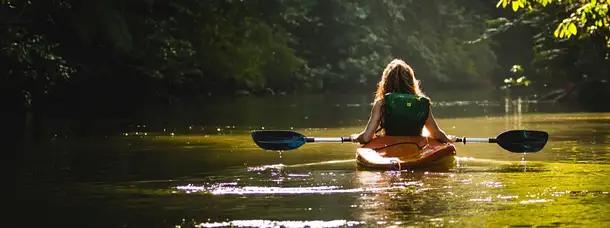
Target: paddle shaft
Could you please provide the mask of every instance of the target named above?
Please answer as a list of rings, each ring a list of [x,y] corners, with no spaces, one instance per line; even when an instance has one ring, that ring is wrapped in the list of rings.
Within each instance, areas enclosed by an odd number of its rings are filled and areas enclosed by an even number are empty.
[[[304,141],[309,143],[312,142],[350,142],[353,140],[349,137],[306,137]],[[465,138],[458,138],[457,137],[456,142],[463,142],[464,144],[469,143],[497,143],[497,139],[493,138],[467,138],[463,137]]]
[[[306,137],[305,140],[305,142],[350,142],[352,141],[351,137]]]
[[[496,143],[498,142],[496,138],[469,138],[463,137],[465,138],[457,138],[455,142],[463,142],[465,145],[467,142],[472,143]]]

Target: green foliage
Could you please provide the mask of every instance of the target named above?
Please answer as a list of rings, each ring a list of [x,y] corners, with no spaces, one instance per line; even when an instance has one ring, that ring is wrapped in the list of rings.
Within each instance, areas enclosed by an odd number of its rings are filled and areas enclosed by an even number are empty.
[[[27,107],[33,105],[36,98],[43,97],[53,91],[54,87],[65,82],[70,79],[75,70],[64,57],[60,56],[59,45],[51,40],[45,35],[35,32],[29,30],[28,27],[19,22],[19,17],[23,15],[23,11],[29,3],[21,1],[6,1],[0,7],[1,22],[0,35],[0,75],[3,75],[4,79],[0,89],[8,89],[21,92],[25,99]]]
[[[600,29],[606,30],[610,29],[608,9],[610,5],[610,2],[603,0],[585,0],[581,1],[571,0],[566,1],[556,0],[498,0],[497,7],[501,6],[504,8],[511,4],[513,11],[518,11],[519,9],[526,8],[530,11],[540,7],[546,7],[554,4],[563,8],[568,15],[558,23],[553,35],[558,38],[569,38],[577,34],[579,30],[584,31],[585,35],[593,33]],[[609,47],[610,45],[610,41],[606,35]]]
[[[415,68],[417,77],[437,83],[480,83],[488,80],[490,75],[496,68],[496,58],[488,42],[473,44],[464,43],[484,30],[484,25],[476,19],[473,13],[450,1],[414,1],[407,3],[403,1],[387,1],[375,5],[376,13],[372,15],[373,20],[382,25],[373,27],[376,31],[379,40],[387,42],[388,56],[395,56],[403,58]],[[378,80],[378,76],[370,80]]]
[[[522,85],[527,87],[528,86],[531,84],[531,81],[526,78],[525,76],[522,76],[516,79],[515,79],[511,77],[504,80],[504,83],[510,85],[516,86],[517,85]]]
[[[524,71],[522,66],[520,65],[513,65],[511,68],[510,72],[514,74],[522,74],[523,72]]]
[[[559,86],[566,81],[579,82],[585,78],[602,80],[607,79],[610,72],[606,66],[609,64],[610,50],[609,42],[610,29],[604,21],[608,19],[607,9],[609,3],[605,1],[590,1],[516,0],[500,0],[496,6],[502,8],[510,7],[519,13],[506,15],[502,13],[495,13],[496,18],[488,21],[486,32],[471,42],[476,43],[493,38],[500,43],[501,54],[506,60],[499,62],[503,65],[520,62],[528,67],[528,78],[537,81],[543,81],[547,84]],[[517,39],[520,43],[514,43]]]
[[[520,65],[513,65],[510,70],[510,73],[514,76],[504,79],[504,84],[505,85],[500,88],[504,89],[517,86],[523,86],[528,87],[532,82],[527,77],[522,74],[524,74],[524,70],[522,66]]]
[[[375,86],[384,67],[393,58],[403,58],[414,67],[418,78],[435,83],[454,83],[477,84],[487,82],[496,68],[496,58],[489,42],[470,44],[465,42],[483,31],[484,26],[475,14],[452,1],[434,0],[421,2],[392,0],[376,1],[354,0],[329,1],[315,0],[259,0],[243,1],[221,0],[201,1],[103,0],[91,2],[83,0],[49,1],[15,1],[3,1],[0,12],[0,31],[5,34],[0,40],[0,57],[6,64],[2,72],[11,77],[10,81],[30,98],[42,100],[52,92],[59,96],[94,96],[99,102],[114,96],[131,98],[134,103],[154,97],[178,97],[185,98],[213,94],[230,94],[238,90],[263,91],[269,88],[275,91],[352,91],[359,89],[368,91]],[[113,92],[87,89],[95,85],[113,86]]]

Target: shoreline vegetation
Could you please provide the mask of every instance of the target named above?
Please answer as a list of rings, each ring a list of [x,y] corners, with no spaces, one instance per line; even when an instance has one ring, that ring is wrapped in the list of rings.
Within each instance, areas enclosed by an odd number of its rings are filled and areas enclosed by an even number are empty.
[[[571,100],[589,107],[606,106],[607,93],[603,93],[606,83],[586,83],[578,93],[569,93],[566,86],[589,81],[602,81],[609,77],[607,37],[607,23],[598,24],[599,29],[577,35],[572,25],[565,25],[572,39],[559,39],[553,35],[558,20],[573,9],[560,4],[543,6],[534,1],[515,7],[513,1],[500,1],[501,7],[472,0],[462,1],[447,1],[437,0],[417,2],[392,0],[380,2],[345,0],[331,2],[314,0],[229,1],[225,0],[202,1],[104,0],[93,3],[81,0],[39,1],[8,0],[0,2],[0,67],[2,99],[0,105],[5,111],[6,133],[20,131],[29,119],[43,119],[48,115],[60,115],[64,118],[78,120],[84,116],[93,116],[97,119],[120,119],[144,106],[157,105],[163,106],[175,102],[198,102],[229,97],[304,94],[366,93],[373,90],[384,65],[393,58],[405,59],[414,69],[417,76],[423,83],[423,91],[489,89],[502,87],[506,78],[525,78],[530,84],[508,88],[538,94],[555,89],[564,89],[562,96],[569,99],[556,99],[553,94],[541,95],[551,101]],[[516,13],[504,8],[512,5]],[[514,66],[520,66],[519,71],[513,71]]]

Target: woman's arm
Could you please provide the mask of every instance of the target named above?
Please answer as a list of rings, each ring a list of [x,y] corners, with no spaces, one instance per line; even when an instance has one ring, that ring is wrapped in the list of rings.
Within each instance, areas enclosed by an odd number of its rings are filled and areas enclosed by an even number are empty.
[[[365,128],[361,133],[357,134],[353,134],[352,137],[353,140],[362,144],[366,143],[372,139],[380,123],[381,119],[381,109],[383,102],[383,100],[376,100],[372,108],[368,122]]]
[[[442,142],[452,142],[456,141],[454,136],[449,136],[442,130],[441,130],[436,121],[432,113],[432,109],[430,105],[429,114],[425,122],[425,126],[428,130],[429,131],[431,136],[436,139]]]

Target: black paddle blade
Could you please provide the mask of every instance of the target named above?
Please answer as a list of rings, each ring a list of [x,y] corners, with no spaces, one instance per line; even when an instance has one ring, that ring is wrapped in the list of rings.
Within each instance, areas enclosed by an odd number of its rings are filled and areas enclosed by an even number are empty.
[[[496,139],[498,144],[503,148],[509,151],[513,152],[517,152],[528,153],[537,152],[543,149],[547,142],[549,136],[547,132],[531,130],[512,130],[501,133]]]
[[[296,149],[306,143],[306,137],[301,134],[292,131],[270,130],[260,130],[256,131],[253,131],[251,135],[255,143],[260,147],[266,150],[270,150],[283,151]]]

